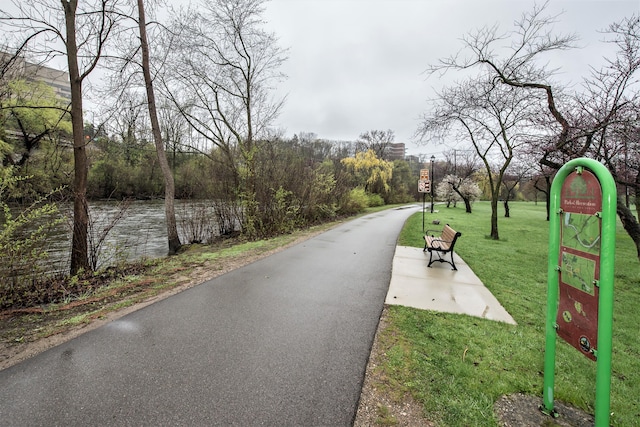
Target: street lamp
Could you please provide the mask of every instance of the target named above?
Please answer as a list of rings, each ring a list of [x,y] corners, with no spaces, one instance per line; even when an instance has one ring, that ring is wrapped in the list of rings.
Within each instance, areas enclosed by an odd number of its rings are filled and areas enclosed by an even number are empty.
[[[434,165],[435,157],[433,154],[430,159],[431,159],[431,183],[430,187],[431,197],[431,203],[430,212],[433,213],[434,195],[434,186],[435,182],[434,177]]]

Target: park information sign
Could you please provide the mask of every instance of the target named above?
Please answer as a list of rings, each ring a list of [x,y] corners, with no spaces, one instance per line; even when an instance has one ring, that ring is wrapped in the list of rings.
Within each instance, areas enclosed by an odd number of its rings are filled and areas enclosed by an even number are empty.
[[[616,207],[617,199],[615,182],[607,169],[600,163],[591,159],[581,158],[572,160],[563,166],[555,176],[550,193],[550,219],[545,361],[544,366],[543,412],[556,416],[553,394],[554,390],[556,337],[563,339],[585,356],[597,363],[596,382],[595,427],[609,426],[612,338],[614,264],[615,258]]]
[[[602,207],[602,191],[598,180],[591,172],[583,169],[581,173],[574,171],[565,180],[561,188],[560,203],[560,220],[559,293],[559,305],[556,322],[558,335],[589,358],[596,361],[598,308],[599,289],[597,285],[599,278],[601,232],[599,215]]]

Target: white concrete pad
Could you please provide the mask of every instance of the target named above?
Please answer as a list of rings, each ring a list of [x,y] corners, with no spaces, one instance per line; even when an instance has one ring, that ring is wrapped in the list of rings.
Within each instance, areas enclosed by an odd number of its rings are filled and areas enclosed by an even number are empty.
[[[420,248],[397,246],[393,262],[391,280],[385,303],[392,305],[401,305],[416,308],[444,312],[464,314],[513,324],[517,324],[514,320],[462,259],[454,252],[454,261],[458,270],[454,271],[448,263],[434,262],[431,267],[427,267],[429,256],[428,252],[423,252]]]

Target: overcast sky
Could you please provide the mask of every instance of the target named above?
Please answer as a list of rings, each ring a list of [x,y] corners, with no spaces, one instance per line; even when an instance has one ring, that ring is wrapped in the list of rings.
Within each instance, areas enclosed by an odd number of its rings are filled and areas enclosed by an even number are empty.
[[[289,48],[288,59],[282,70],[288,77],[277,90],[288,97],[276,125],[290,136],[302,132],[313,132],[320,138],[334,140],[356,140],[360,134],[368,130],[394,130],[397,142],[407,143],[408,154],[437,154],[447,147],[429,145],[418,145],[413,136],[419,124],[419,116],[429,109],[429,100],[443,83],[443,79],[423,73],[429,64],[458,51],[461,47],[460,37],[474,29],[498,23],[505,32],[523,12],[532,9],[534,1],[524,0],[270,0],[264,15],[268,29],[278,35],[281,48]],[[640,0],[551,0],[548,10],[552,15],[565,11],[556,27],[559,31],[574,32],[580,36],[583,48],[554,57],[550,65],[561,70],[565,79],[579,82],[581,75],[588,75],[588,64],[601,65],[603,53],[612,53],[611,46],[598,42],[603,36],[597,32],[613,22],[640,12]]]

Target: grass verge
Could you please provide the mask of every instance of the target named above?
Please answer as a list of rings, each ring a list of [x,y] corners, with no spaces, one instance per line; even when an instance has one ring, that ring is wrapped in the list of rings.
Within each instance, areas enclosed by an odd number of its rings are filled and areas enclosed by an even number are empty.
[[[427,418],[443,426],[496,426],[498,421],[493,413],[493,405],[504,394],[523,393],[542,397],[547,274],[548,226],[544,204],[511,203],[511,218],[499,218],[500,241],[487,239],[490,228],[490,206],[486,202],[475,203],[472,215],[465,213],[463,208],[441,208],[439,212],[427,215],[428,228],[433,228],[430,221],[437,219],[462,232],[455,249],[517,322],[517,326],[461,315],[439,313],[395,306],[389,307],[389,326],[380,336],[388,357],[382,368],[392,387],[408,391],[423,404]],[[640,292],[640,268],[633,243],[619,223],[617,232],[611,409],[611,425],[629,426],[640,425],[640,342],[638,335]],[[555,399],[592,413],[595,399],[595,375],[596,365],[563,341],[558,340],[556,366]],[[417,213],[408,220],[399,238],[399,245],[422,247],[422,213]]]

